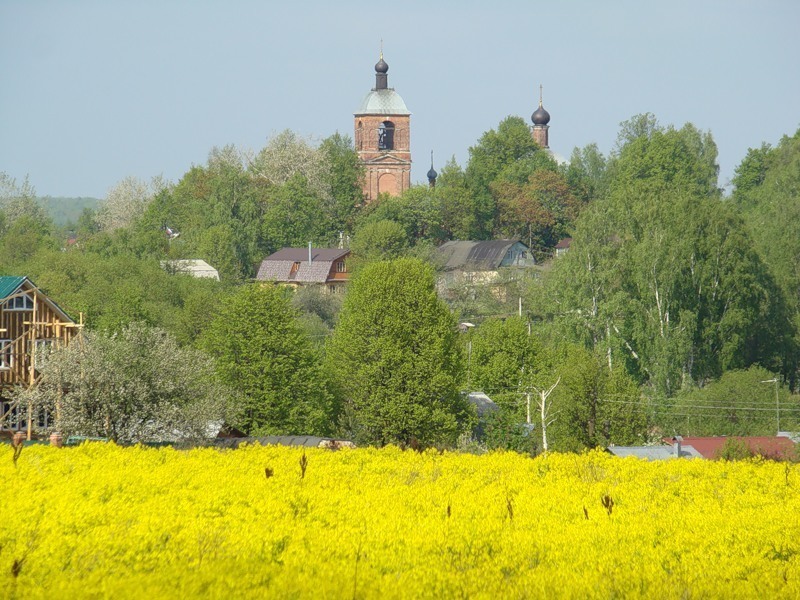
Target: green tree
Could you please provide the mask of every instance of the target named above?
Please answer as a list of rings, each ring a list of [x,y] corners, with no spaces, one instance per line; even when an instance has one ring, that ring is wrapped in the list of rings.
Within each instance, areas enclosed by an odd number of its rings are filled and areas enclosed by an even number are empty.
[[[278,286],[251,285],[242,287],[226,299],[203,338],[203,345],[217,360],[217,369],[222,380],[243,395],[243,412],[236,425],[249,434],[311,434],[322,435],[330,433],[336,417],[337,408],[328,386],[319,357],[297,319],[299,313],[292,305],[286,289]]]
[[[415,439],[424,445],[441,444],[452,445],[465,426],[467,407],[458,390],[463,362],[462,350],[458,342],[454,317],[437,296],[432,268],[416,259],[403,258],[394,261],[373,263],[367,266],[354,277],[347,294],[326,357],[328,368],[345,403],[345,427],[358,441],[373,444],[408,443]]]
[[[779,378],[776,374],[756,365],[744,370],[732,370],[725,373],[717,380],[710,382],[702,388],[694,388],[679,394],[669,406],[660,413],[659,419],[667,432],[674,434],[700,436],[739,435],[744,436],[775,435],[778,429],[793,431],[799,426],[800,406],[797,396],[791,396],[786,388],[775,381]]]
[[[716,192],[715,169],[706,163],[715,153],[713,143],[688,126],[678,131],[652,131],[649,138],[636,138],[622,148],[613,166],[609,197],[591,203],[578,220],[570,252],[555,265],[541,296],[568,331],[595,351],[606,355],[609,367],[622,356],[632,374],[655,388],[660,396],[672,396],[683,386],[717,377],[726,370],[758,363],[783,372],[794,369],[792,329],[781,293],[754,249],[742,222]]]
[[[388,260],[400,257],[408,247],[408,240],[406,232],[402,226],[393,220],[384,220],[366,223],[357,230],[351,244],[351,249],[358,258],[369,261],[378,260]]]
[[[755,248],[764,259],[786,299],[795,331],[800,333],[800,230],[797,225],[800,221],[800,129],[792,137],[784,136],[776,147],[771,149],[764,146],[759,150],[750,150],[738,169],[734,182],[736,186],[732,196],[734,203],[740,210],[753,237]],[[796,386],[798,377],[795,372],[789,375],[791,386]],[[800,344],[800,337],[795,337],[795,345]]]
[[[475,210],[475,222],[478,228],[476,232],[479,239],[488,239],[493,231],[496,212],[495,200],[491,191],[491,184],[506,170],[513,169],[518,161],[524,161],[538,154],[546,155],[533,140],[528,126],[522,118],[509,116],[499,124],[497,130],[492,129],[484,133],[475,146],[469,149],[469,160],[465,173],[467,186],[473,198]],[[528,169],[520,171],[515,169],[514,178],[522,182],[539,165],[537,161],[524,162]]]
[[[364,201],[362,183],[364,176],[364,168],[353,146],[352,139],[337,132],[322,141],[319,150],[325,156],[330,167],[328,176],[331,195],[331,200],[326,206],[326,215],[333,231],[352,232],[355,226],[355,219]]]

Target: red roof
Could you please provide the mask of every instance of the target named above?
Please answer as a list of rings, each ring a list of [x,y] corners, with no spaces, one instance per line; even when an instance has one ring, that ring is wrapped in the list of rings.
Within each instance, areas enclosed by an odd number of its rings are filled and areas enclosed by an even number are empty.
[[[781,436],[741,437],[737,436],[703,437],[690,437],[684,436],[681,443],[685,446],[693,446],[705,459],[717,459],[723,446],[728,440],[734,440],[745,443],[750,450],[755,454],[770,458],[781,459],[794,456],[795,444],[790,438]],[[672,438],[664,438],[669,443],[673,443]]]

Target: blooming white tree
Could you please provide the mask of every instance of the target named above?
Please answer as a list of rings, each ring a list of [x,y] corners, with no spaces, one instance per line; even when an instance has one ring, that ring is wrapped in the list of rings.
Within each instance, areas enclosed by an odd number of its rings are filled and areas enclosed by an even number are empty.
[[[180,346],[168,332],[134,322],[117,334],[85,332],[72,341],[68,347],[56,349],[43,359],[40,369],[42,377],[38,386],[20,395],[20,403],[48,409],[55,420],[55,427],[65,435],[101,436],[125,443],[144,441],[171,441],[208,437],[211,424],[220,424],[233,414],[234,404],[231,393],[215,379],[213,360],[201,351]]]

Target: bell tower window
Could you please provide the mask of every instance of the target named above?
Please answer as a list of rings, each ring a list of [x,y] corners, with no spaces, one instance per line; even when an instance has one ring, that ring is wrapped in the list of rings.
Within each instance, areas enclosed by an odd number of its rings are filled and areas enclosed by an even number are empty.
[[[381,125],[378,131],[378,146],[380,150],[394,150],[394,137],[395,125],[390,121],[384,121]]]

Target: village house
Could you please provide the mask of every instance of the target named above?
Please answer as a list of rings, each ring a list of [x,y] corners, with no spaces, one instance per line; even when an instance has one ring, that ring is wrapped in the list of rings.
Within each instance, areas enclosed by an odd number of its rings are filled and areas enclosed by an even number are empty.
[[[18,405],[12,398],[11,392],[16,388],[34,386],[40,376],[37,365],[45,356],[49,349],[69,342],[80,326],[73,321],[58,305],[49,298],[27,277],[0,276],[0,431],[24,430],[29,440],[37,427],[48,427],[50,416],[45,410],[33,415],[30,409],[23,414]]]
[[[451,290],[463,286],[477,286],[486,285],[491,286],[500,282],[502,269],[527,268],[535,266],[536,262],[528,247],[518,240],[493,240],[489,241],[447,241],[436,249],[436,260],[442,267],[442,273],[439,278],[438,285],[441,293],[446,294]],[[499,287],[492,292],[500,296],[504,296],[504,290]]]
[[[294,287],[309,285],[323,286],[324,290],[329,293],[343,293],[350,278],[347,262],[351,252],[347,249],[333,249],[313,248],[310,244],[308,248],[284,248],[270,255],[263,260],[260,266],[256,277],[257,281],[270,281]]]

